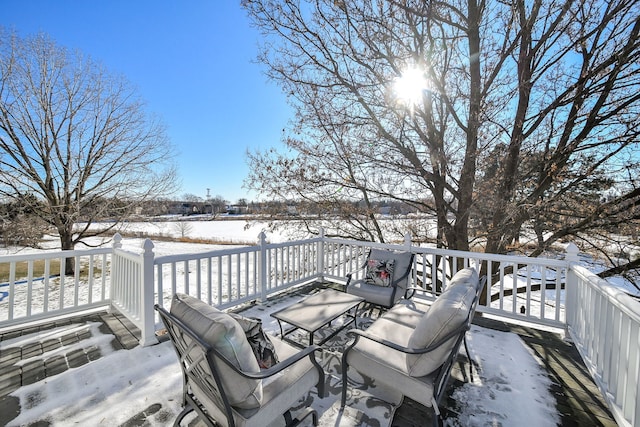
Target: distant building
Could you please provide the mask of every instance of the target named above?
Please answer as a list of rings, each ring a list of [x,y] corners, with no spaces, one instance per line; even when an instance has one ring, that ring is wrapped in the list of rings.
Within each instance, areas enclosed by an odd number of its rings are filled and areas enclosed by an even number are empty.
[[[227,205],[227,214],[231,215],[235,215],[246,214],[248,211],[248,207],[244,205]]]
[[[168,214],[175,215],[181,215],[185,216],[205,213],[204,210],[204,203],[200,202],[176,202],[169,206]]]

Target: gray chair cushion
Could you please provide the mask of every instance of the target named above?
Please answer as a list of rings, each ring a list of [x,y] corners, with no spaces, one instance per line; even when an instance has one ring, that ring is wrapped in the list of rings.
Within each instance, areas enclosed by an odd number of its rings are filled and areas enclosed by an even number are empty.
[[[273,376],[263,380],[263,397],[261,407],[257,409],[241,409],[232,407],[235,427],[262,427],[268,424],[269,420],[279,419],[283,420],[282,414],[299,403],[300,397],[305,395],[318,383],[319,375],[317,370],[307,357],[279,373]],[[284,360],[300,351],[300,350],[277,338],[268,336],[281,360]],[[224,413],[212,402],[208,401],[203,404],[207,410],[220,425],[224,427],[229,425]]]
[[[368,283],[363,280],[358,280],[349,284],[347,288],[347,293],[364,298],[367,302],[388,307],[393,304],[394,288],[375,285]]]
[[[260,368],[241,326],[228,314],[220,311],[198,299],[184,294],[176,294],[173,298],[170,312],[188,326],[204,341],[213,347],[241,370],[247,372],[259,372]],[[235,372],[220,360],[218,364],[224,389],[232,406],[248,409],[260,407],[263,396],[261,381],[246,378]]]
[[[461,285],[464,286],[474,287],[474,290],[478,285],[479,281],[479,277],[475,268],[468,267],[458,271],[447,285],[446,289],[449,289],[455,286]]]
[[[406,354],[367,339],[362,339],[348,352],[347,363],[359,372],[374,379],[375,383],[380,382],[400,391],[404,395],[426,406],[432,406],[433,386],[433,378],[429,376],[419,378],[410,376],[407,370]],[[367,333],[388,340],[405,347],[409,346],[409,340],[415,325],[429,309],[429,305],[416,301],[403,300],[379,318],[367,329]]]
[[[409,342],[409,348],[425,348],[437,342],[464,324],[467,320],[476,292],[475,286],[450,286],[443,294],[439,296],[422,318],[411,335]],[[455,337],[449,340],[434,351],[419,355],[407,355],[408,374],[414,377],[420,377],[432,373],[444,363],[455,342]]]

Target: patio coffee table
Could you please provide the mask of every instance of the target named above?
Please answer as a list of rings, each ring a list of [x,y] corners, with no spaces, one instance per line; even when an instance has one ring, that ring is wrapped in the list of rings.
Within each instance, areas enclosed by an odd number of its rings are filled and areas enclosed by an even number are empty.
[[[346,322],[331,334],[323,339],[318,345],[321,345],[351,323],[355,323],[357,329],[356,315],[357,307],[365,300],[360,297],[331,289],[326,289],[318,293],[310,296],[281,310],[278,310],[270,315],[279,321],[278,322],[283,339],[292,332],[299,329],[309,332],[309,345],[313,344],[315,332],[328,325],[334,320],[343,315],[347,314],[352,320]],[[286,331],[283,330],[282,321],[294,327]],[[350,314],[351,309],[355,311]]]

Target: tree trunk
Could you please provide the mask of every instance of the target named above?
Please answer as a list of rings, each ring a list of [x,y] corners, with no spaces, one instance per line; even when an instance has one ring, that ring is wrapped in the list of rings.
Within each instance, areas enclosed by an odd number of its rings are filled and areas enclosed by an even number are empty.
[[[480,125],[481,91],[480,46],[480,36],[479,31],[480,13],[476,0],[468,0],[469,26],[468,30],[470,67],[470,82],[469,117],[466,135],[466,150],[460,176],[458,206],[453,232],[454,240],[452,249],[467,251],[470,250],[468,230],[469,217],[473,201],[473,192],[475,185],[478,131]]]
[[[532,59],[531,50],[532,37],[530,25],[533,20],[527,20],[526,14],[523,3],[520,7],[521,40],[517,64],[518,74],[518,102],[511,137],[497,194],[497,204],[494,209],[493,218],[488,231],[486,252],[499,254],[505,252],[508,243],[507,236],[513,236],[515,231],[521,227],[515,223],[516,213],[509,210],[516,187],[516,178],[519,165],[522,144],[524,137],[523,132],[531,94],[531,79],[532,75],[531,64]]]
[[[74,247],[72,226],[68,227],[59,228],[59,233],[61,245],[61,250],[74,250]],[[69,257],[65,259],[65,269],[64,274],[69,275],[73,275],[75,268],[74,257]]]

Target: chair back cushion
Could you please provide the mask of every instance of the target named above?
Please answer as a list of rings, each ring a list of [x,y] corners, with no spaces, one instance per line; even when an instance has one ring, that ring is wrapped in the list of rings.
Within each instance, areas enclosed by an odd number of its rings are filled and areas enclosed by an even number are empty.
[[[184,294],[176,294],[173,298],[170,312],[184,323],[204,341],[210,345],[241,371],[256,373],[260,371],[256,358],[242,328],[237,321],[228,314],[220,311],[198,299]],[[231,405],[239,408],[248,409],[260,407],[262,399],[262,381],[244,377],[218,359],[217,368],[224,390]]]
[[[404,291],[406,290],[409,277],[409,271],[412,266],[413,254],[409,252],[400,252],[378,249],[373,248],[370,252],[368,259],[371,259],[381,261],[393,261],[393,267],[391,272],[391,276],[389,284],[398,287],[402,291],[395,293],[398,295],[398,299],[404,295]]]
[[[477,272],[475,276],[475,283],[471,280],[466,280],[467,271],[461,269],[460,276],[467,285],[454,286],[450,285],[434,302],[422,317],[410,337],[408,345],[411,348],[426,348],[436,343],[466,323],[476,294],[477,280]],[[430,374],[439,368],[446,360],[456,341],[456,337],[454,336],[434,350],[423,354],[407,355],[407,369],[410,376],[420,377]],[[452,284],[457,281],[458,272],[452,280]]]
[[[447,285],[446,290],[450,289],[453,287],[461,285],[464,286],[477,288],[479,283],[479,279],[478,274],[475,268],[468,267],[458,271],[452,278]]]

